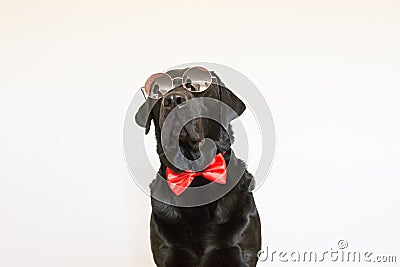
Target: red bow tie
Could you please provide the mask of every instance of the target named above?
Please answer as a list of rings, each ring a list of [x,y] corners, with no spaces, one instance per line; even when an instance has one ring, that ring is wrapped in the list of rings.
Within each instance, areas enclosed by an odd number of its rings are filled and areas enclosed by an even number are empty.
[[[223,155],[219,152],[214,158],[208,167],[204,170],[200,172],[196,172],[189,170],[185,171],[181,173],[176,173],[167,167],[166,170],[166,175],[169,187],[176,196],[178,196],[184,192],[194,179],[195,177],[200,176],[204,177],[204,178],[213,182],[221,184],[225,184],[227,175],[226,170],[226,164]]]

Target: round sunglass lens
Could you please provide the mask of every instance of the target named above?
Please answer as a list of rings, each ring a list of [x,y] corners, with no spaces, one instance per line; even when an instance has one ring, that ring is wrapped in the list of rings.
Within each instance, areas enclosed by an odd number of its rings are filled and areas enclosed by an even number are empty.
[[[159,98],[167,92],[173,88],[173,86],[172,81],[170,76],[164,73],[156,73],[151,76],[146,82],[145,87],[145,93],[148,97],[153,98]]]
[[[209,71],[206,69],[202,67],[195,67],[188,69],[184,74],[182,78],[183,78],[183,84],[185,88],[191,91],[196,92],[200,92],[204,91],[211,85],[212,81],[212,77]]]

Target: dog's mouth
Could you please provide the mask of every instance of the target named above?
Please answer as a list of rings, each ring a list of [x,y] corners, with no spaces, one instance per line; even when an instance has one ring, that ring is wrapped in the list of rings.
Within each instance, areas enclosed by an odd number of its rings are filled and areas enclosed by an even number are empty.
[[[197,118],[192,120],[185,124],[180,133],[179,139],[181,143],[186,145],[186,147],[187,147],[194,151],[199,151],[200,145],[203,139],[207,137],[207,135],[209,132],[209,124],[206,118]]]
[[[193,114],[194,118],[192,120],[185,122],[185,116],[187,117],[187,113],[183,114],[179,113],[174,114],[173,120],[170,118],[167,123],[164,119],[160,120],[160,125],[163,131],[162,137],[162,145],[163,151],[168,161],[178,169],[184,170],[187,169],[195,169],[206,164],[204,163],[210,159],[209,154],[210,155],[216,152],[209,146],[204,146],[205,144],[204,140],[209,137],[211,131],[210,126],[210,121],[206,118],[198,116],[198,110],[194,110],[189,114]],[[170,114],[165,111],[161,113],[162,118],[166,118]],[[203,154],[207,154],[206,158]]]
[[[190,148],[194,151],[199,151],[201,141],[204,139],[204,136],[201,130],[200,132],[194,130],[193,127],[187,127],[185,126],[181,131],[179,139],[181,145],[186,146],[184,147]]]
[[[200,142],[202,141],[194,141],[190,142],[190,144],[191,148],[195,151],[198,151],[200,146]]]

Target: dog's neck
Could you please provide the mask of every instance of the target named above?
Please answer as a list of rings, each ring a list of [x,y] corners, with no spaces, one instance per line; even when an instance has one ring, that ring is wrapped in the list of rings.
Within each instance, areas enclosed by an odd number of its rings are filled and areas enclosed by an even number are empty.
[[[195,208],[195,212],[198,216],[203,217],[205,213],[215,217],[214,219],[216,223],[223,223],[227,221],[233,213],[232,211],[238,206],[237,197],[240,192],[250,192],[254,186],[254,181],[251,175],[246,172],[246,166],[244,162],[236,157],[233,151],[230,150],[225,153],[224,158],[228,167],[227,170],[227,183],[223,187],[231,188],[229,196],[225,194],[223,197],[204,205],[199,206]],[[153,180],[150,186],[151,191],[153,212],[159,219],[168,223],[177,223],[191,219],[193,214],[188,217],[184,214],[186,210],[185,206],[176,205],[177,202],[183,204],[187,201],[193,201],[192,197],[182,202],[182,203],[178,201],[182,196],[177,197],[170,189],[166,182],[166,166],[162,164],[157,175],[157,178]],[[200,176],[193,180],[189,187],[201,186],[202,184],[211,183]],[[204,186],[204,194],[207,194],[207,188]],[[195,223],[201,223],[200,221]]]

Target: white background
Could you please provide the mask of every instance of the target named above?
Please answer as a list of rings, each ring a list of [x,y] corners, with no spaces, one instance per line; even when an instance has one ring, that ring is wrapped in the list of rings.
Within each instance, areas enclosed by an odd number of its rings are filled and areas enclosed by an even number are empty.
[[[158,1],[42,1],[17,0],[0,3],[0,266],[8,267],[37,266],[112,267],[153,265],[149,242],[150,199],[133,182],[125,165],[122,144],[122,131],[125,112],[134,93],[150,74],[177,64],[196,61],[208,61],[227,65],[245,74],[259,87],[269,104],[275,120],[277,147],[274,164],[267,182],[254,194],[262,220],[263,246],[278,250],[310,250],[323,251],[337,247],[338,240],[346,239],[351,250],[371,251],[381,255],[399,255],[399,184],[400,48],[400,2],[396,1],[230,1]],[[304,266],[300,264],[260,263],[260,266]]]

